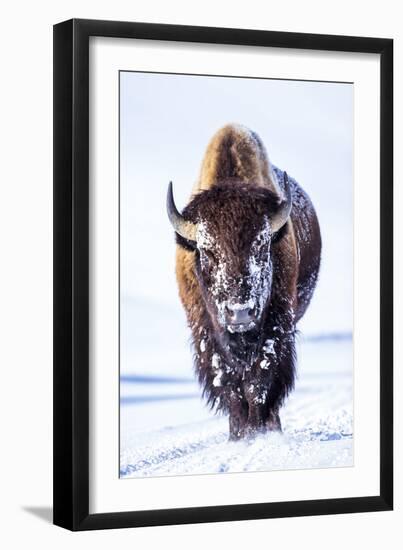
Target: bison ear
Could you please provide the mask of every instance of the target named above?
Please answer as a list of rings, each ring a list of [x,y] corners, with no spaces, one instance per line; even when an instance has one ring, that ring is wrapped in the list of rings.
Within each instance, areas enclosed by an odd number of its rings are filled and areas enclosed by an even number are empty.
[[[188,251],[193,252],[197,249],[197,245],[196,241],[186,239],[179,234],[175,232],[176,239],[176,243],[183,248]]]
[[[292,205],[292,198],[290,186],[287,174],[288,173],[284,172],[283,187],[283,192],[284,198],[281,202],[279,206],[278,210],[271,219],[271,228],[273,233],[277,233],[285,224],[290,216]]]

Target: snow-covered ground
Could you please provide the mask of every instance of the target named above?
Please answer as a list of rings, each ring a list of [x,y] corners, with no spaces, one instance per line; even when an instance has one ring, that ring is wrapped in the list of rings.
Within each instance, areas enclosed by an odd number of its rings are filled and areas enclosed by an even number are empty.
[[[353,460],[352,412],[352,378],[353,274],[352,190],[353,162],[353,86],[349,84],[257,79],[242,79],[122,72],[120,84],[120,238],[120,262],[121,314],[120,322],[121,416],[121,477],[191,474],[233,471],[350,466]],[[168,182],[173,181],[176,204],[181,209],[187,202],[208,142],[218,129],[229,122],[236,122],[247,126],[258,133],[265,144],[272,162],[295,178],[309,194],[318,214],[323,244],[321,272],[312,302],[298,327],[307,340],[300,338],[296,389],[282,410],[283,435],[273,434],[260,437],[251,442],[228,443],[228,419],[216,416],[206,408],[200,398],[200,390],[194,379],[189,341],[190,334],[179,298],[175,276],[175,249],[173,232],[166,214],[166,194]]]
[[[348,334],[305,340],[301,337],[298,346],[298,378],[295,390],[283,408],[281,415],[283,427],[283,434],[262,435],[249,442],[228,442],[228,420],[209,411],[200,398],[200,391],[192,376],[180,374],[189,372],[188,365],[175,369],[176,376],[159,374],[141,375],[121,374],[121,477],[158,476],[267,470],[340,467],[353,465],[352,367],[352,341]],[[171,359],[168,352],[166,359],[168,365]]]

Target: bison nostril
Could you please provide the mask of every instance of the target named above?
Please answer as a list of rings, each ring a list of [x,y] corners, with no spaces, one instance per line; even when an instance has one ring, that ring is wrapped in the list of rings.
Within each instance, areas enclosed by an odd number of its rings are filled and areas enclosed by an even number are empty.
[[[255,315],[255,308],[253,307],[254,308],[250,308],[248,311],[249,318],[250,317],[254,317]]]
[[[235,313],[235,311],[231,308],[227,306],[226,305],[225,309],[228,316],[233,317],[234,317]]]

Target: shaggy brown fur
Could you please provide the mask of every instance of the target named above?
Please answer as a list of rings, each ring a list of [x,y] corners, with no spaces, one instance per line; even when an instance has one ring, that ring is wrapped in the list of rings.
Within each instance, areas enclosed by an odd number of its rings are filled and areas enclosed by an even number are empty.
[[[269,165],[266,150],[258,135],[239,125],[232,124],[224,127],[215,134],[208,145],[202,165],[200,177],[194,188],[194,193],[204,190],[208,190],[219,182],[224,181],[231,177],[236,177],[239,182],[248,183],[252,182],[257,186],[264,186],[274,191],[278,190],[275,185],[273,179],[270,175]]]
[[[258,247],[256,239],[276,213],[282,198],[282,172],[271,166],[260,138],[254,133],[240,125],[228,125],[217,132],[208,146],[202,165],[200,177],[195,186],[189,203],[183,212],[185,218],[195,223],[204,224],[211,246],[202,247],[177,235],[176,271],[180,297],[186,311],[195,349],[195,366],[205,396],[210,404],[229,415],[230,438],[236,439],[264,430],[281,429],[279,409],[294,384],[295,368],[295,349],[294,344],[296,325],[308,306],[315,287],[319,269],[321,245],[319,225],[310,198],[291,177],[292,205],[291,215],[284,227]],[[267,295],[254,327],[250,330],[233,333],[223,326],[223,310],[219,308],[230,301],[247,302],[251,295],[249,280],[245,275],[251,262],[261,267],[259,285]],[[217,285],[223,276],[225,268],[225,284]]]

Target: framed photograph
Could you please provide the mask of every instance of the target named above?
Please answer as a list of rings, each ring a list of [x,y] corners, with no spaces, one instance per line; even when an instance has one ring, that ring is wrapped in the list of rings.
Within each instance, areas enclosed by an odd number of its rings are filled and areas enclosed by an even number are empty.
[[[392,248],[393,238],[393,150],[392,145],[393,41],[384,39],[72,19],[54,26],[54,524],[73,530],[80,530],[391,510],[393,505],[393,365]]]

